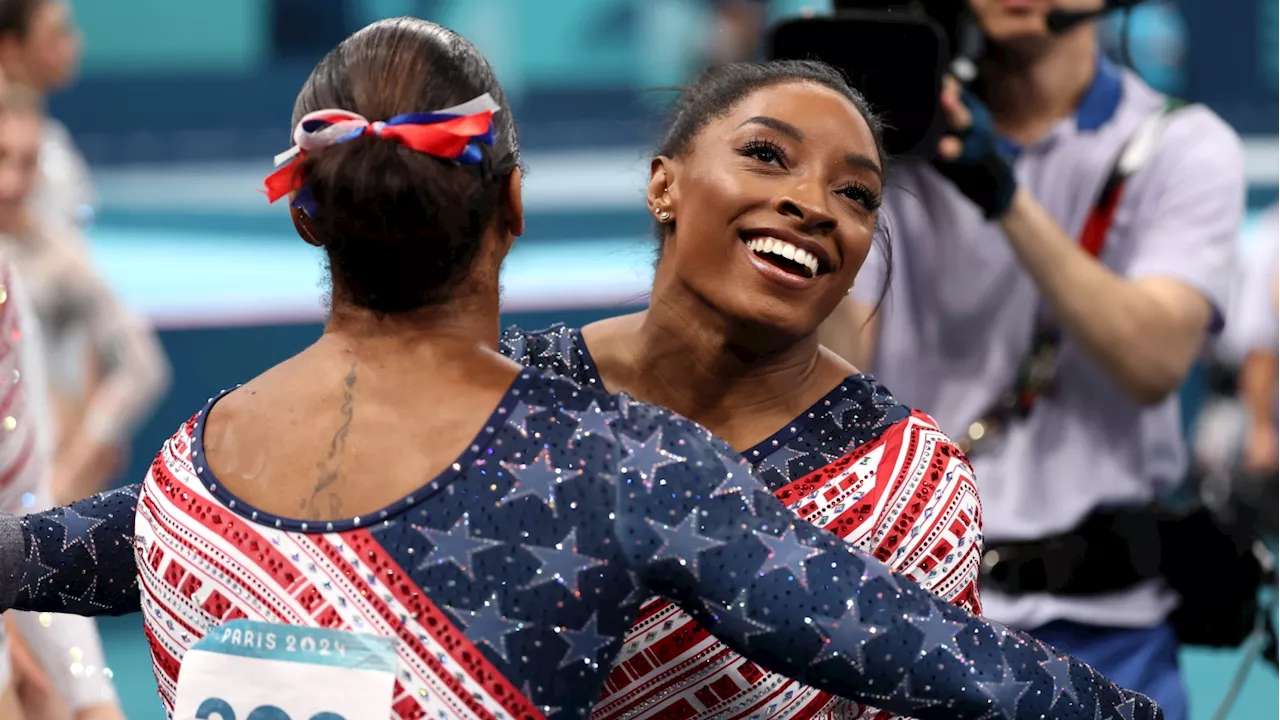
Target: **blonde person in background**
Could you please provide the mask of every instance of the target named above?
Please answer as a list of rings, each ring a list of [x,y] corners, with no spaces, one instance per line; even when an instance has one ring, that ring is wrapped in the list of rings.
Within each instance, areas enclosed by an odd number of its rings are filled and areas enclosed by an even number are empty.
[[[8,612],[0,624],[0,720],[124,720],[93,619],[84,617],[49,613]],[[11,260],[0,250],[0,407],[0,509],[13,513],[37,512],[50,506],[47,488],[50,469],[52,438],[39,325],[31,301]],[[56,558],[41,558],[38,565],[47,571],[59,563]],[[6,180],[4,171],[0,171],[0,185]]]
[[[0,626],[0,717],[4,720],[115,720],[123,718],[93,620],[77,616],[7,612]],[[0,508],[15,514],[48,508],[53,436],[40,329],[31,300],[8,254],[0,250]],[[14,185],[15,166],[6,155],[0,162],[0,189]],[[8,131],[7,114],[0,110],[0,135]],[[36,569],[58,564],[56,558],[41,558]],[[24,644],[14,631],[19,631],[27,638]],[[10,93],[0,87],[0,97]]]
[[[123,720],[123,716],[93,620],[76,616],[11,612],[0,623],[0,720]],[[31,512],[49,507],[56,431],[47,381],[47,356],[35,306],[8,253],[0,249],[0,409],[0,508],[13,513]],[[28,194],[40,152],[16,153],[0,139],[0,217],[9,220],[6,229],[28,221],[28,213],[12,198]],[[37,98],[23,90],[12,88],[4,75],[0,73],[0,137],[10,138],[16,128],[6,121],[24,116],[22,111],[11,117],[9,107],[24,108],[29,116],[39,118]]]
[[[57,438],[52,490],[57,502],[68,502],[104,489],[121,464],[130,432],[152,409],[167,388],[170,369],[151,328],[142,319],[126,311],[93,267],[80,225],[88,217],[91,200],[87,169],[62,126],[41,113],[42,96],[69,83],[76,73],[80,41],[67,4],[59,0],[0,0],[0,68],[11,85],[20,86],[31,95],[11,98],[10,126],[0,141],[1,162],[15,165],[14,178],[0,193],[0,239],[26,278],[46,337],[47,361]]]

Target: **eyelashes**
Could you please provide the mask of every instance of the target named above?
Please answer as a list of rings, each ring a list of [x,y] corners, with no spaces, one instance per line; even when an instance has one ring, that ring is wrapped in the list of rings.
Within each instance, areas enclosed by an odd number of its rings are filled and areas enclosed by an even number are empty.
[[[867,208],[869,210],[874,212],[880,208],[882,203],[882,199],[881,194],[861,183],[854,182],[838,191],[842,195],[851,199]]]
[[[780,167],[786,168],[786,155],[784,150],[774,142],[762,139],[756,139],[747,142],[739,149],[739,153],[745,157],[752,158],[770,164],[776,164]]]
[[[787,152],[775,142],[761,138],[751,140],[743,144],[738,150],[739,155],[785,170],[787,166]],[[880,208],[882,203],[881,194],[862,183],[854,181],[839,189],[837,193],[859,204],[869,211],[874,212]]]

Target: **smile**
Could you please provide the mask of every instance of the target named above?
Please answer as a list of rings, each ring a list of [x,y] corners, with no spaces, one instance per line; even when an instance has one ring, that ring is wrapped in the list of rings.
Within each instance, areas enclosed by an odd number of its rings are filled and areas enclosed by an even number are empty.
[[[790,243],[776,238],[764,236],[754,237],[745,241],[748,249],[772,265],[788,273],[808,278],[816,277],[823,269],[817,256]]]

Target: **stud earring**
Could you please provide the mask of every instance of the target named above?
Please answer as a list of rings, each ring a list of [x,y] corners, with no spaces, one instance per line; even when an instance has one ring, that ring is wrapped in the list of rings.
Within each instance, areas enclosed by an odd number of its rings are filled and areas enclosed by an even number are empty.
[[[660,222],[668,222],[671,220],[672,216],[670,212],[666,210],[656,210],[656,216]]]

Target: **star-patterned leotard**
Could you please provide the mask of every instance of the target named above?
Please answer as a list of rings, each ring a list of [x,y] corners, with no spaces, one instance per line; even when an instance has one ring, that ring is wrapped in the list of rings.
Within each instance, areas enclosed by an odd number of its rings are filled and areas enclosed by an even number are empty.
[[[389,635],[398,639],[399,678],[386,712],[393,718],[583,717],[592,706],[642,601],[656,594],[669,599],[749,661],[829,692],[919,718],[1161,718],[1148,698],[1122,690],[1081,663],[1032,639],[948,604],[827,532],[800,521],[768,492],[738,453],[694,424],[669,412],[528,370],[518,378],[468,450],[443,474],[379,513],[329,523],[279,518],[245,505],[220,484],[203,460],[202,429],[212,402],[165,443],[143,484],[33,516],[0,518],[0,607],[118,613],[140,607],[128,577],[136,570],[162,698],[170,708],[183,654],[217,624],[240,617]],[[127,542],[136,517],[137,542]]]
[[[960,451],[929,417],[895,402],[885,389],[867,376],[855,374],[778,432],[743,453],[767,488],[800,518],[824,528],[866,552],[938,596],[980,615],[977,586],[982,543],[979,499],[973,473]],[[645,603],[593,712],[593,720],[804,720],[815,717],[887,719],[889,713],[852,703],[779,674],[768,673],[724,645],[667,599],[655,598]],[[566,376],[585,386],[605,387],[579,330],[557,325],[539,332],[508,328],[501,341],[502,351],[519,362]]]

